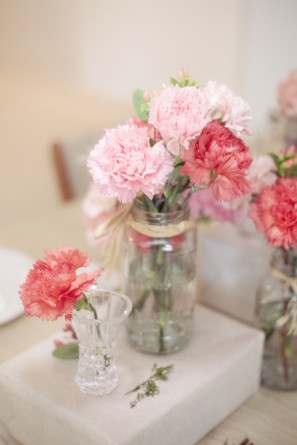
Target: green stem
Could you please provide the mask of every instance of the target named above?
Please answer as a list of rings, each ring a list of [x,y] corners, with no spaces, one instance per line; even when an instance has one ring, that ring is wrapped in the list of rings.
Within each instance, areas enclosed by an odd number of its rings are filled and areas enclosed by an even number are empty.
[[[137,310],[141,310],[143,307],[145,303],[147,297],[150,293],[150,289],[146,288],[143,291],[143,292],[140,299],[139,299],[137,303],[134,304],[132,310],[131,315]]]
[[[157,379],[166,380],[167,378],[167,374],[172,370],[173,366],[174,365],[169,365],[162,367],[158,368],[156,364],[155,367],[156,370],[155,373],[151,375],[148,379],[139,384],[131,390],[125,393],[125,395],[127,395],[133,392],[135,392],[139,390],[146,385],[149,380]]]

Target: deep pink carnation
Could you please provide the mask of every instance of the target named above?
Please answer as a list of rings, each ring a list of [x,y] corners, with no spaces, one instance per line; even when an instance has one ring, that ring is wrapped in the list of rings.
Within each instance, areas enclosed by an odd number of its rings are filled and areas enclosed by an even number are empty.
[[[54,251],[46,251],[44,260],[38,260],[29,272],[25,281],[20,290],[20,296],[28,316],[37,316],[45,320],[56,320],[59,316],[71,317],[71,313],[76,300],[82,297],[82,292],[95,282],[102,272],[102,269],[78,275],[76,273],[76,269],[88,265],[89,260],[85,253],[77,249],[70,247],[64,247]]]
[[[279,178],[276,183],[261,190],[255,201],[251,203],[249,215],[254,222],[258,230],[265,235],[269,243],[275,247],[283,247],[288,250],[291,247],[297,248],[297,177],[292,178]]]
[[[179,144],[186,148],[191,140],[199,135],[206,124],[210,121],[209,104],[207,100],[204,96],[201,90],[194,87],[181,87],[177,86],[166,88],[157,96],[152,99],[150,103],[149,121],[160,133],[167,144],[169,150],[174,154],[178,154],[179,150]]]
[[[297,117],[297,70],[295,70],[289,74],[288,77],[281,82],[278,87],[278,99],[281,110],[283,114],[289,117]]]
[[[154,146],[150,147],[148,132],[146,127],[142,127],[123,125],[106,132],[104,136],[90,153],[87,164],[89,168],[94,181],[103,195],[107,197],[114,197],[123,203],[132,202],[138,193],[142,192],[152,199],[154,195],[161,192],[169,174],[173,168],[173,161],[171,156],[167,152],[162,141],[157,142]]]
[[[249,151],[241,139],[237,137],[229,130],[216,120],[212,120],[205,128],[197,139],[191,143],[188,151],[184,151],[182,157],[185,163],[181,173],[189,176],[191,182],[198,187],[202,185],[210,186],[216,199],[220,201],[230,201],[250,192],[252,187],[246,177],[248,168],[252,161]]]

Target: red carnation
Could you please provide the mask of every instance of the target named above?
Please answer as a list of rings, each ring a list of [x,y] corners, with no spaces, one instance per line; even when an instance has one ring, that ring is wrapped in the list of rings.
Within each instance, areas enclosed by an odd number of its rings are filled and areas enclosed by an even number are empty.
[[[203,185],[210,186],[216,199],[220,201],[230,201],[250,192],[252,187],[246,177],[248,168],[252,162],[252,158],[248,149],[241,139],[240,139],[216,119],[207,124],[200,135],[190,145],[189,150],[184,150],[182,158],[185,164],[180,174],[188,175],[192,183],[199,187]]]

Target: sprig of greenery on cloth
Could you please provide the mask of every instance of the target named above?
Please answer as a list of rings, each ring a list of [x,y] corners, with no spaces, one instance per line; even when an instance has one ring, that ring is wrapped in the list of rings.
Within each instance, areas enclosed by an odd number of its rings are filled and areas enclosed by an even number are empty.
[[[172,371],[173,365],[162,366],[160,367],[155,363],[152,368],[153,374],[146,380],[138,385],[125,394],[127,395],[133,392],[139,392],[134,400],[130,402],[130,407],[133,408],[142,400],[147,397],[152,397],[160,393],[160,389],[156,382],[157,380],[168,381],[168,374]]]

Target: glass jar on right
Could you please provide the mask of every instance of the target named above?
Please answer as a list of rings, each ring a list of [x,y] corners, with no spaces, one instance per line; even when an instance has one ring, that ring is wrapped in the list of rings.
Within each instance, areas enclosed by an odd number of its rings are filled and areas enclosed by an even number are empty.
[[[264,331],[265,335],[265,340],[264,353],[262,365],[262,384],[267,387],[280,390],[297,390],[297,251],[293,249],[286,251],[282,247],[273,251],[270,264],[270,268],[260,281],[257,292],[256,299],[256,316],[258,327]]]

